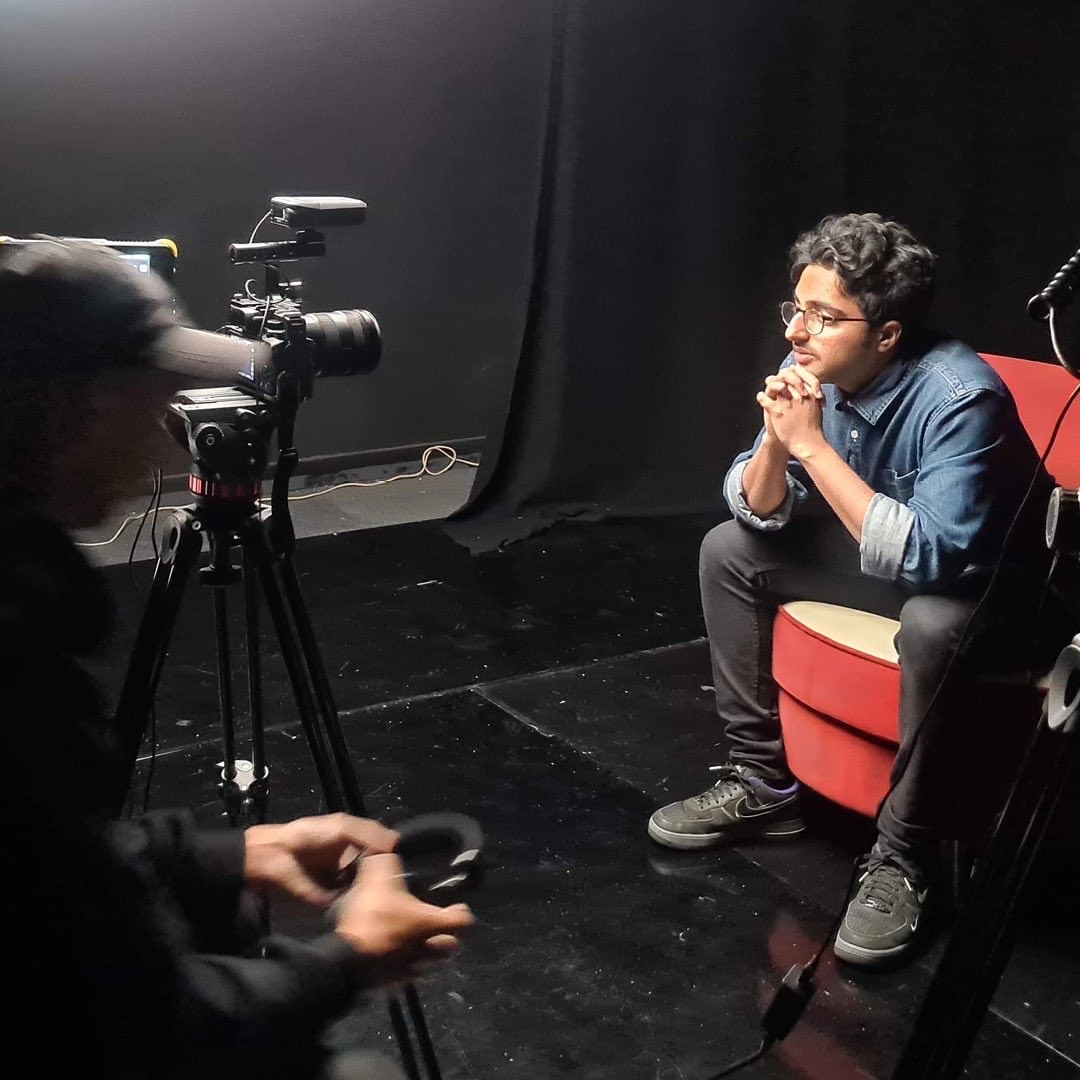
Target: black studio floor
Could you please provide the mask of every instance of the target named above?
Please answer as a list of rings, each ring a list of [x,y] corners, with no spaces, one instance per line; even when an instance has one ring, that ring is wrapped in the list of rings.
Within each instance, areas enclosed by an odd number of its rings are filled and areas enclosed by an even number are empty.
[[[392,824],[422,813],[451,809],[477,818],[486,833],[486,878],[469,897],[479,922],[460,958],[417,988],[445,1078],[702,1080],[758,1047],[760,1014],[787,968],[810,958],[841,906],[853,858],[867,845],[869,824],[809,797],[810,835],[795,843],[683,855],[658,849],[644,834],[653,807],[706,786],[706,766],[725,758],[711,707],[695,570],[698,541],[711,521],[686,518],[567,524],[498,552],[472,557],[435,520],[302,538],[294,560],[368,812]],[[1054,1078],[1080,1076],[1080,981],[1076,891],[1053,857],[1020,916],[1017,947],[967,1061],[967,1077]],[[810,1006],[790,1036],[737,1076],[841,1080],[891,1076],[944,942],[940,932],[927,951],[901,972],[872,974],[837,968],[826,951]],[[139,766],[152,805],[191,805],[209,822],[225,818],[217,784],[221,748],[210,590],[192,583],[184,598],[156,701],[156,760]],[[261,643],[272,820],[321,810],[321,791],[272,634]],[[108,566],[123,622],[115,650],[100,666],[105,685],[116,692],[153,565]],[[386,1008],[378,1002],[342,1023],[339,1037],[395,1050]],[[246,757],[246,705],[238,696],[237,757]],[[244,636],[230,631],[236,669],[244,672]]]

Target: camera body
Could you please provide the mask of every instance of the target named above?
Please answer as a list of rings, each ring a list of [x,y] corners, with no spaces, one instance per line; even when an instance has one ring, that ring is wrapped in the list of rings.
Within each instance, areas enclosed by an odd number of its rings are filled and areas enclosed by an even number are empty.
[[[370,373],[381,359],[381,336],[378,324],[370,312],[359,309],[304,313],[300,299],[291,293],[296,283],[290,283],[285,290],[258,299],[242,293],[233,296],[230,302],[230,322],[221,332],[263,341],[269,348],[270,362],[262,371],[250,372],[253,380],[269,393],[273,393],[273,380],[279,372],[295,372],[300,381],[301,400],[312,397],[315,377]]]
[[[360,200],[341,196],[274,196],[264,220],[296,230],[293,238],[282,242],[231,244],[228,258],[235,265],[262,261],[265,269],[265,283],[262,297],[251,294],[250,288],[233,296],[230,303],[230,321],[220,332],[261,340],[269,347],[271,361],[265,371],[248,373],[265,392],[273,393],[273,377],[284,372],[295,373],[299,380],[301,401],[312,395],[314,377],[325,375],[348,375],[371,372],[381,359],[381,335],[377,321],[369,311],[356,309],[304,314],[301,299],[302,281],[282,281],[280,263],[324,256],[326,248],[322,227],[359,224],[366,218],[366,204]]]

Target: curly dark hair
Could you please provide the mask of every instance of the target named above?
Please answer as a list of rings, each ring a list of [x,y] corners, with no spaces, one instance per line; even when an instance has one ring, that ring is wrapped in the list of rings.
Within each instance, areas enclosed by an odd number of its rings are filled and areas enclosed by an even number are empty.
[[[789,251],[791,282],[796,283],[807,265],[819,265],[835,271],[844,289],[856,302],[872,327],[896,318],[907,330],[919,330],[924,324],[932,300],[936,256],[930,249],[918,242],[906,226],[875,213],[848,213],[824,217],[816,227],[800,235]]]

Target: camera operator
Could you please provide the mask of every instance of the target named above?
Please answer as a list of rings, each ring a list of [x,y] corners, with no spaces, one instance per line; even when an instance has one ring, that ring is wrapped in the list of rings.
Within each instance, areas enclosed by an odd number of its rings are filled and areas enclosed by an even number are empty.
[[[404,888],[393,832],[373,822],[338,813],[240,829],[199,831],[183,810],[113,822],[107,810],[117,771],[103,698],[84,663],[107,640],[112,612],[103,577],[83,560],[66,531],[98,523],[141,474],[170,397],[194,378],[222,381],[240,369],[251,343],[181,326],[164,281],[136,270],[101,245],[56,241],[0,252],[0,701],[0,810],[5,826],[5,1038],[8,1056],[31,1053],[48,1075],[206,1079],[250,1069],[250,1075],[296,1079],[346,1074],[326,1046],[331,1026],[368,991],[413,979],[454,950],[473,917],[464,904],[442,908],[421,902]],[[311,940],[259,936],[254,890],[276,892],[316,908],[333,908],[333,929]],[[387,1062],[348,1076],[399,1076]],[[362,855],[352,884],[341,885],[345,869]]]

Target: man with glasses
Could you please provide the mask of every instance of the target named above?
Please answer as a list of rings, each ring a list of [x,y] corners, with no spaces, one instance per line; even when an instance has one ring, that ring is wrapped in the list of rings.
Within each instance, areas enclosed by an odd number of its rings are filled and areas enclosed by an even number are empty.
[[[836,603],[900,619],[900,744],[889,793],[877,821],[878,834],[834,943],[837,957],[856,965],[881,966],[899,960],[912,945],[935,868],[939,825],[948,806],[956,770],[947,742],[964,703],[953,678],[937,693],[956,646],[963,639],[959,671],[977,653],[983,663],[992,648],[1008,650],[1010,633],[1024,659],[1030,651],[1032,611],[1048,562],[1042,527],[1051,485],[1000,378],[968,345],[926,331],[936,257],[905,226],[872,213],[829,216],[798,238],[789,255],[794,297],[780,305],[789,354],[755,396],[764,424],[752,448],[736,456],[723,486],[734,519],[711,529],[702,542],[699,571],[717,704],[730,753],[712,786],[701,794],[660,808],[649,819],[649,836],[672,849],[695,849],[744,840],[793,838],[804,831],[797,785],[786,764],[771,668],[772,624],[778,605],[794,598]],[[1023,503],[990,603],[979,605],[1015,515]]]

